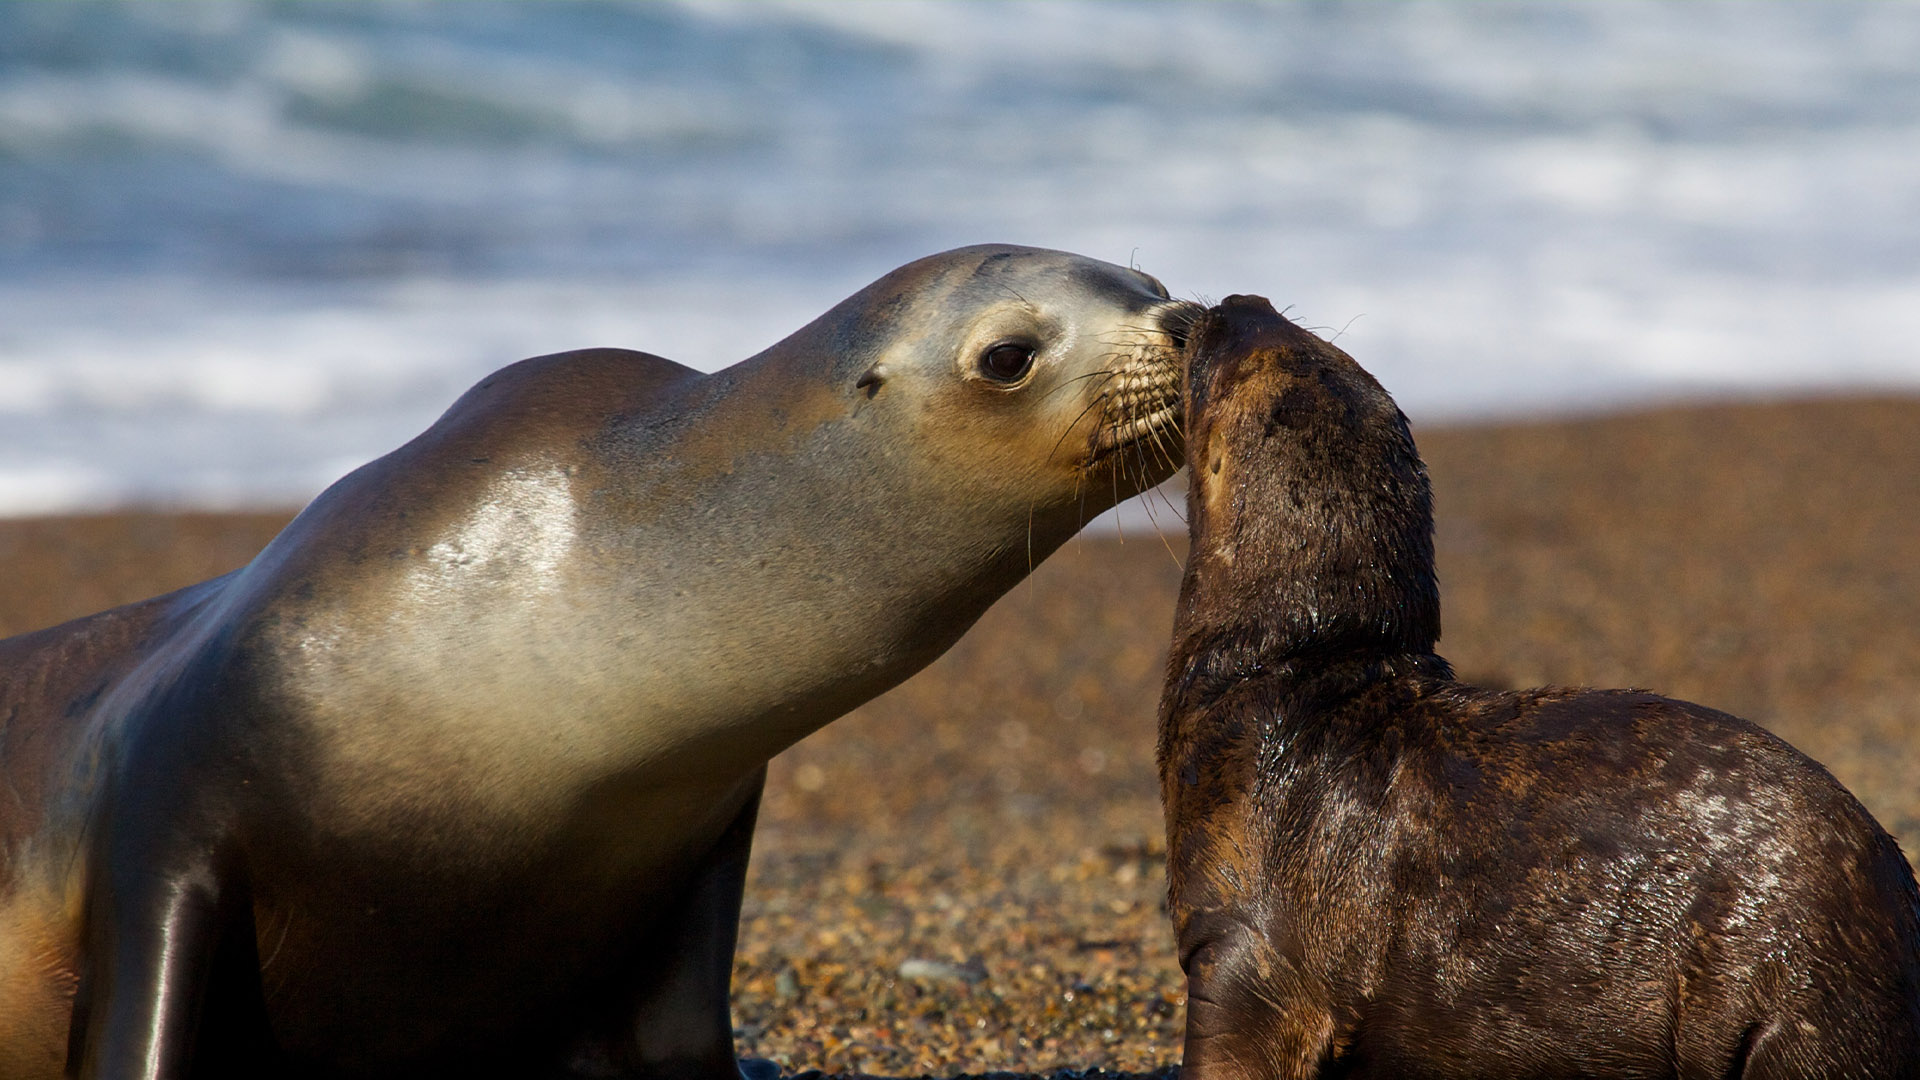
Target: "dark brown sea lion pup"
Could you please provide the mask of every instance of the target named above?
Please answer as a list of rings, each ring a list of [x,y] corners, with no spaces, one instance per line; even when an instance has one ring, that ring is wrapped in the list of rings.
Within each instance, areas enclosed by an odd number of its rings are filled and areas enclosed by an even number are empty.
[[[1191,552],[1179,602],[1158,747],[1169,841],[1170,906],[1189,990],[1185,1080],[1321,1077],[1912,1077],[1920,1074],[1920,897],[1897,845],[1825,770],[1764,730],[1727,714],[1641,692],[1545,689],[1503,693],[1459,684],[1434,649],[1440,628],[1428,481],[1403,417],[1379,385],[1342,352],[1280,317],[1263,298],[1232,296],[1202,318],[1190,343],[1188,446]]]
[[[1092,514],[1166,476],[1178,463],[1179,329],[1197,312],[1136,271],[1057,252],[976,246],[898,269],[766,352],[709,376],[647,354],[602,349],[526,360],[485,379],[421,437],[333,485],[245,569],[186,590],[0,644],[0,1078],[175,1079],[215,1077],[737,1077],[726,997],[743,876],[767,759],[930,661]]]

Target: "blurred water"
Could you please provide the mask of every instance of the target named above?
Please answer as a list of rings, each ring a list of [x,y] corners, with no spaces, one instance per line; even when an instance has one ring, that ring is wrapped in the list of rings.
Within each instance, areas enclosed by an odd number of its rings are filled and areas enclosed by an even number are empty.
[[[1416,421],[1586,408],[1681,395],[1920,385],[1920,3],[1393,4],[753,3],[0,4],[0,514],[124,504],[292,503],[413,434],[485,371],[526,355],[600,343],[642,348],[710,369],[757,352],[893,265],[960,243],[1007,241],[1064,248],[1148,269],[1189,297],[1260,291],[1331,334],[1380,376]]]

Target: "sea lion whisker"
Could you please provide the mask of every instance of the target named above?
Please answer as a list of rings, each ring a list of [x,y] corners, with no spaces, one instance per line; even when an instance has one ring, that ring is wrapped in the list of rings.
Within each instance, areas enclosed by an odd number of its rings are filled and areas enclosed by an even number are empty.
[[[1096,396],[1086,404],[1070,423],[1063,428],[1062,432],[1048,456],[1049,461],[1054,460],[1054,456],[1065,443],[1067,438],[1076,429],[1089,413],[1095,410],[1104,408],[1104,402]]]
[[[1020,292],[1004,281],[996,281],[994,285],[1013,298],[1029,311],[1037,315],[1041,314],[1041,309]]]
[[[1164,503],[1168,502],[1167,497],[1160,490],[1159,486],[1155,485],[1144,490],[1139,497],[1140,504],[1154,532],[1171,558],[1179,566],[1179,558],[1173,549],[1165,527],[1161,523],[1154,507],[1154,501],[1156,496]],[[1144,475],[1151,475],[1146,470],[1151,467],[1143,463],[1142,467]]]
[[[1169,348],[1158,340],[1168,337],[1165,332],[1156,328],[1122,328],[1121,333],[1097,336],[1096,340],[1117,350],[1124,349],[1130,353]]]
[[[1327,339],[1329,344],[1334,344],[1344,335],[1354,322],[1365,316],[1365,312],[1354,314],[1331,338]]]
[[[294,912],[290,907],[282,921],[280,933],[273,949],[260,963],[259,969],[262,974],[268,970],[279,956],[289,934]]]
[[[1055,394],[1079,388],[1078,384],[1095,378],[1104,377],[1108,381],[1118,376],[1119,372],[1100,370],[1074,376],[1049,389],[1042,398],[1050,397]]]
[[[1026,551],[1026,568],[1029,576],[1037,566],[1034,547],[1036,502],[1030,499],[1027,518],[1027,525],[1025,537]]]
[[[1117,505],[1121,501],[1119,489],[1121,470],[1110,470],[1109,481],[1113,489],[1112,505]],[[1124,523],[1117,513],[1114,520],[1116,537],[1123,543],[1125,539],[1124,530]]]
[[[1169,444],[1168,429],[1165,425],[1156,429],[1152,436],[1152,444],[1159,457],[1159,463],[1177,472],[1182,463],[1178,455]]]

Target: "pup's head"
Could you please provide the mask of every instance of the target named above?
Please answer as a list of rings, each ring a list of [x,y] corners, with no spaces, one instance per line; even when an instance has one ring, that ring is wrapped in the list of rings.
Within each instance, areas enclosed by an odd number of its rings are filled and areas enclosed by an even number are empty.
[[[1439,634],[1438,592],[1433,563],[1431,492],[1405,418],[1380,384],[1342,351],[1286,320],[1261,296],[1232,295],[1200,317],[1189,340],[1186,401],[1191,551],[1180,616],[1183,624],[1258,636],[1262,653],[1377,648],[1428,653]]]

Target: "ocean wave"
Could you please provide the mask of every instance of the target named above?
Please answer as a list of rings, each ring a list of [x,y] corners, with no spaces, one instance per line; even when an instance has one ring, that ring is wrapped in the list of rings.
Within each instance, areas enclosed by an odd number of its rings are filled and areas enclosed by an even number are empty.
[[[0,514],[44,506],[65,475],[76,506],[117,498],[303,498],[333,465],[381,453],[417,430],[483,372],[526,355],[600,343],[650,349],[710,370],[766,346],[890,267],[941,248],[991,240],[1059,247],[1149,269],[1187,297],[1263,292],[1353,349],[1422,420],[1619,403],[1675,394],[1919,383],[1920,279],[1920,4],[1641,5],[917,3],[698,0],[679,4],[0,4]]]

